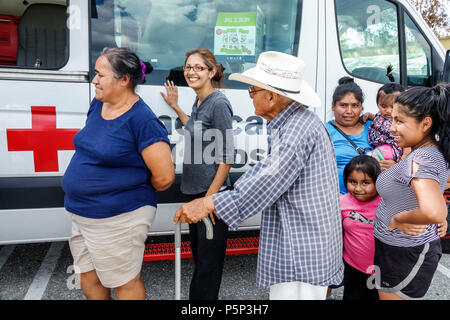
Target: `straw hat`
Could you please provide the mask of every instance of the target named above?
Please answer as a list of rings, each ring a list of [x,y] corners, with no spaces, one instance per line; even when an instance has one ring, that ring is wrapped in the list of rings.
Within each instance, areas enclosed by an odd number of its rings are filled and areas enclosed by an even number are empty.
[[[302,59],[284,53],[272,51],[260,53],[256,66],[240,74],[235,72],[229,76],[229,80],[234,80],[256,86],[276,93],[289,98],[310,107],[320,107],[321,103],[320,98],[311,86],[303,80],[305,64]]]

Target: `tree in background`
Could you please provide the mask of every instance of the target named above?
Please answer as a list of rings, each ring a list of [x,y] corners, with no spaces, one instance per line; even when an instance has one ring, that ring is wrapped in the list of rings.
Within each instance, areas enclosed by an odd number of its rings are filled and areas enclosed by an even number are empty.
[[[433,31],[437,37],[442,38],[450,35],[449,21],[448,10],[450,10],[450,7],[447,0],[409,0],[415,7]]]

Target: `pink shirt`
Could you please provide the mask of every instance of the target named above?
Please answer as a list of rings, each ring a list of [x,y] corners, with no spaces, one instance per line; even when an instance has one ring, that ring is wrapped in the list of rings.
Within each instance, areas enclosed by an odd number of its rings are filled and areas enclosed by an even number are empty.
[[[373,226],[375,219],[377,206],[381,200],[379,196],[373,200],[366,202],[361,202],[356,199],[349,193],[341,196],[341,213],[343,222],[344,236],[344,245],[343,258],[351,266],[364,273],[372,273],[367,271],[368,267],[374,264],[374,243]]]

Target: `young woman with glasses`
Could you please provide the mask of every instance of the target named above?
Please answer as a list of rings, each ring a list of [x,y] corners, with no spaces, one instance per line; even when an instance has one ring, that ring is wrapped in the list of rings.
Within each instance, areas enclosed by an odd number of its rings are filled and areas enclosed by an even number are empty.
[[[224,67],[217,64],[214,55],[207,49],[197,48],[186,53],[186,58],[183,68],[185,78],[189,87],[195,91],[196,95],[190,117],[185,113],[178,104],[178,90],[172,81],[167,81],[164,85],[167,93],[160,92],[166,102],[177,114],[184,126],[185,142],[185,153],[181,183],[181,192],[190,200],[214,194],[232,187],[228,174],[234,159],[234,152],[232,125],[233,110],[230,103],[224,94],[215,89],[221,86],[221,81],[224,75]],[[195,267],[190,287],[189,300],[217,300],[220,286],[227,242],[228,227],[223,221],[215,220],[212,214],[210,217],[214,226],[214,236],[213,240],[207,240],[204,222],[189,225],[191,246]]]

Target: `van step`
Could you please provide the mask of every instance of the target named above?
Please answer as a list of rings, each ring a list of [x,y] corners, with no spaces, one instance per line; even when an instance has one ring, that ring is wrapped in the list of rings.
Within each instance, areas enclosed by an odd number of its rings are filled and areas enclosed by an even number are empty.
[[[254,254],[258,253],[259,237],[248,237],[244,238],[231,238],[227,240],[227,244],[226,255]],[[146,244],[143,261],[173,260],[175,259],[175,250],[174,243],[156,243],[154,244]],[[181,259],[192,258],[192,253],[190,247],[190,241],[181,241]]]

